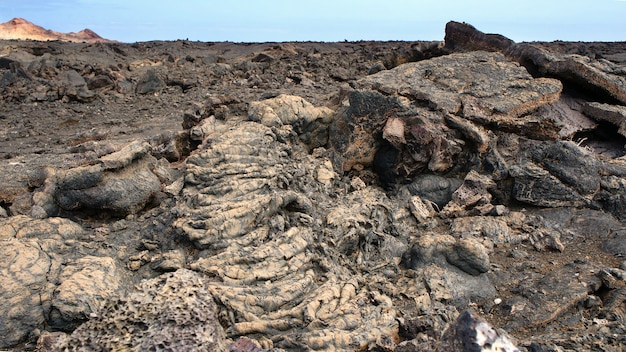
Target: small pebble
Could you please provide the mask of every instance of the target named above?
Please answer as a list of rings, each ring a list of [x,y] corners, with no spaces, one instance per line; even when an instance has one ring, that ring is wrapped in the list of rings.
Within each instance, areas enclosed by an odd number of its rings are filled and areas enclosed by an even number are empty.
[[[498,304],[502,303],[502,299],[500,298],[496,298],[495,300],[494,298],[494,304],[496,305],[500,305]]]

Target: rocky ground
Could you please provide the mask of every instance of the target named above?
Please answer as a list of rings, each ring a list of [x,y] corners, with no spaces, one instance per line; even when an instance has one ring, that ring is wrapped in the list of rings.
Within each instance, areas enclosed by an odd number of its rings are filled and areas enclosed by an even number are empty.
[[[0,350],[77,350],[254,351],[271,350],[420,351],[424,350],[623,351],[626,341],[626,43],[515,43],[499,35],[485,35],[467,24],[448,23],[444,42],[246,43],[152,42],[131,44],[0,41],[0,253]]]

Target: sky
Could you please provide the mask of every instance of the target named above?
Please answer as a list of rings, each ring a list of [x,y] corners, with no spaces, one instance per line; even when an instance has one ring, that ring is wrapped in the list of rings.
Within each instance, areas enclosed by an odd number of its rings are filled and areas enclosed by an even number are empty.
[[[390,40],[416,41],[421,40],[443,40],[445,25],[450,20],[469,23],[483,32],[501,34],[515,41],[626,41],[626,0],[506,0],[450,0],[428,1],[394,0],[313,0],[305,1],[289,0],[34,0],[0,0],[0,23],[18,16],[45,28],[63,32],[76,32],[88,28],[105,38],[126,42],[184,39],[211,42],[327,41]]]

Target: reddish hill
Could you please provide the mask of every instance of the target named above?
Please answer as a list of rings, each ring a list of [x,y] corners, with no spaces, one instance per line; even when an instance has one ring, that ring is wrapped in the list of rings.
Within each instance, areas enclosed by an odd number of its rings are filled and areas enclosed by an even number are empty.
[[[7,22],[0,24],[0,39],[11,40],[11,39],[24,40],[36,40],[41,41],[54,40],[58,40],[70,42],[113,42],[103,38],[91,30],[85,29],[77,33],[72,32],[68,33],[63,33],[43,28],[43,27],[36,25],[22,18],[15,18]]]

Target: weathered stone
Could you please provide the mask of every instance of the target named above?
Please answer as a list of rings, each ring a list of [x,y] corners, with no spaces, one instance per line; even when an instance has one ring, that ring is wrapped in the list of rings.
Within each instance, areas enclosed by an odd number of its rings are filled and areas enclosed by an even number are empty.
[[[495,182],[486,175],[482,175],[477,172],[472,170],[466,176],[461,186],[455,190],[451,197],[451,201],[445,205],[440,214],[445,217],[453,217],[469,215],[485,215],[491,212],[494,207],[491,203],[492,197],[491,193],[496,187]]]
[[[142,158],[150,152],[151,148],[149,143],[138,141],[134,141],[125,146],[120,150],[107,155],[102,156],[99,160],[104,171],[120,169],[129,165],[134,161]]]
[[[474,143],[476,150],[480,153],[484,153],[488,149],[490,142],[491,137],[489,135],[487,131],[486,131],[480,126],[475,125],[473,122],[456,116],[455,115],[447,114],[445,117],[447,125],[459,131],[467,138]]]
[[[614,231],[610,233],[607,237],[607,239],[603,242],[601,247],[605,252],[613,254],[617,256],[622,256],[626,255],[626,232],[623,228],[621,231]]]
[[[158,271],[163,272],[175,271],[179,269],[185,268],[186,264],[186,257],[184,252],[181,248],[180,250],[174,250],[166,252],[156,256],[151,259],[151,266],[154,270]]]
[[[370,166],[374,160],[374,156],[380,144],[380,140],[375,139],[376,134],[380,133],[386,121],[384,116],[387,111],[401,110],[409,103],[397,97],[388,97],[374,91],[365,90],[361,91],[350,92],[348,96],[350,103],[349,108],[339,113],[331,123],[329,133],[329,143],[340,156],[340,169],[347,171],[358,165]]]
[[[176,222],[176,226],[201,248],[207,248],[189,267],[219,277],[221,281],[211,283],[208,288],[234,316],[227,331],[229,337],[262,334],[270,337],[280,335],[279,347],[290,348],[294,346],[323,350],[364,348],[385,336],[393,336],[396,332],[395,309],[390,298],[376,290],[362,287],[343,268],[343,258],[350,256],[350,263],[365,267],[376,266],[394,256],[399,257],[403,250],[402,244],[388,233],[393,229],[386,207],[379,205],[385,194],[369,189],[353,192],[351,200],[335,204],[325,200],[330,189],[319,181],[315,172],[328,159],[307,157],[297,161],[286,158],[293,148],[279,136],[286,130],[269,128],[255,122],[245,122],[227,131],[217,131],[207,137],[207,147],[187,159],[187,185],[182,194],[187,201],[177,204],[177,212],[183,215]],[[303,195],[304,190],[316,190],[317,203],[329,208],[326,223],[329,228],[317,248],[312,227],[322,225],[312,201]],[[317,280],[317,260],[332,261],[333,273],[326,273],[324,279]],[[369,224],[376,232],[369,231],[360,223]],[[333,241],[333,248],[326,245],[325,241]],[[321,248],[328,252],[321,256]]]
[[[474,51],[478,50],[491,51],[505,51],[515,44],[513,41],[499,34],[486,34],[478,30],[470,24],[451,21],[446,24],[445,31],[445,49],[455,52],[464,51]]]
[[[0,248],[5,250],[6,266],[0,269],[0,275],[5,285],[0,310],[6,310],[7,319],[1,320],[0,330],[8,329],[13,332],[3,335],[14,344],[28,337],[36,337],[35,332],[45,326],[67,329],[71,328],[88,318],[89,314],[100,307],[104,299],[121,292],[121,287],[130,282],[112,259],[88,256],[77,260],[70,259],[84,233],[83,227],[70,220],[61,218],[34,219],[21,215],[3,220],[0,224],[0,240],[3,244]],[[68,263],[61,271],[61,262]]]
[[[246,337],[240,337],[234,342],[228,346],[228,352],[263,352],[267,350],[261,348],[257,342],[253,340]]]
[[[505,218],[486,216],[468,216],[454,219],[451,225],[451,232],[455,237],[470,238],[487,238],[495,244],[517,244],[528,238],[518,233],[514,233],[507,223]]]
[[[88,80],[87,85],[87,86],[90,90],[97,89],[113,87],[116,83],[107,75],[98,75]]]
[[[513,191],[515,199],[535,205],[551,207],[568,206],[578,207],[588,205],[600,189],[600,170],[598,161],[584,149],[571,142],[560,142],[533,143],[525,145],[526,153],[532,161],[521,163],[511,166],[510,173],[515,180]]]
[[[438,350],[454,352],[478,351],[483,352],[489,351],[516,352],[520,351],[513,343],[504,331],[492,328],[483,318],[472,312],[466,310],[460,314],[457,320],[447,328],[441,342],[437,347]]]
[[[579,207],[589,204],[578,192],[564,184],[556,177],[552,175],[547,171],[533,163],[527,163],[522,165],[516,165],[511,167],[511,175],[515,180],[513,191],[514,199],[527,203],[539,206],[550,207],[570,206]]]
[[[476,276],[489,271],[489,256],[485,247],[475,239],[470,238],[458,239],[448,235],[437,235],[429,236],[423,236],[416,241],[411,248],[402,255],[402,262],[403,266],[410,269],[415,269],[435,263],[445,267],[450,264],[458,268],[471,275]]]
[[[103,310],[98,311],[91,319],[74,330],[69,337],[58,342],[51,351],[62,351],[68,348],[77,349],[122,350],[154,350],[164,348],[180,351],[188,351],[196,349],[200,346],[204,349],[215,351],[227,351],[224,332],[216,316],[217,309],[212,296],[206,289],[207,281],[201,274],[182,269],[170,274],[164,274],[156,278],[142,282],[135,291],[126,296],[110,301]]]
[[[532,114],[523,118],[526,119],[531,119],[537,122],[527,123],[523,124],[520,129],[513,130],[515,133],[537,139],[573,139],[577,133],[590,131],[596,128],[598,124],[583,113],[582,103],[580,99],[574,98],[564,93],[558,101],[545,105]]]
[[[349,93],[350,107],[339,113],[333,122],[330,137],[331,144],[339,154],[339,162],[344,170],[349,170],[355,165],[371,165],[383,139],[387,139],[399,152],[397,172],[410,175],[426,167],[432,172],[446,172],[459,163],[458,159],[464,149],[483,154],[489,149],[491,137],[486,129],[495,126],[509,126],[509,130],[533,131],[526,126],[543,122],[541,117],[528,118],[524,116],[551,102],[555,102],[559,99],[562,87],[559,81],[551,79],[535,79],[522,67],[509,61],[502,54],[479,52],[462,54],[453,54],[415,63],[410,63],[363,78],[356,83],[357,90]],[[555,121],[552,136],[557,135],[561,127]],[[543,128],[535,128],[539,136],[547,138]],[[416,106],[409,104],[407,100],[421,102]]]
[[[404,123],[401,119],[395,118],[389,118],[386,123],[382,134],[382,138],[388,141],[397,148],[401,147],[402,145],[406,144],[405,133],[405,127]]]
[[[535,79],[522,67],[509,61],[502,54],[482,52],[472,52],[449,55],[415,63],[410,63],[366,77],[358,81],[358,87],[362,89],[372,89],[389,94],[396,94],[427,102],[431,108],[454,114],[460,113],[463,106],[463,97],[474,98],[477,105],[473,112],[479,112],[486,117],[492,115],[507,115],[511,117],[517,117],[532,111],[547,103],[555,101],[559,98],[562,86],[556,79]],[[472,118],[472,114],[464,113],[465,118]]]
[[[153,69],[148,69],[144,75],[140,79],[137,83],[136,88],[136,93],[141,94],[156,93],[161,91],[166,86],[165,83],[157,74]]]
[[[450,250],[446,252],[446,257],[447,261],[469,274],[476,276],[489,271],[490,269],[490,263],[488,254],[484,246],[474,239],[468,238],[458,240]]]
[[[150,147],[148,143],[134,142],[117,152],[103,156],[100,160],[100,164],[89,166],[82,166],[57,172],[48,176],[48,182],[52,184],[47,189],[53,196],[54,201],[63,209],[68,210],[85,209],[109,211],[114,214],[119,215],[133,214],[144,208],[156,192],[160,191],[161,181],[152,171],[153,165],[157,162],[154,158],[147,154]],[[45,209],[49,206],[45,204],[38,204]]]
[[[425,202],[418,196],[412,196],[409,200],[409,208],[412,214],[420,223],[425,221],[435,215],[436,213],[430,201]]]
[[[453,193],[462,185],[463,181],[458,179],[450,178],[445,178],[441,176],[431,175],[426,175],[416,177],[413,181],[407,188],[411,194],[417,195],[421,198],[435,204],[438,208],[438,210],[442,209],[446,204],[452,200]]]
[[[494,299],[496,292],[495,288],[485,274],[476,276],[470,275],[455,266],[451,266],[447,268],[436,265],[430,265],[417,270],[420,277],[422,277],[429,289],[431,300],[437,301],[452,305],[460,309],[467,308],[470,302],[479,302]]]
[[[253,122],[249,122],[236,129],[223,133],[215,133],[210,137],[212,145],[219,145],[191,156],[187,161],[187,170],[186,183],[193,185],[202,185],[199,191],[189,190],[188,193],[195,192],[194,201],[187,205],[180,205],[181,212],[193,214],[193,219],[182,219],[177,225],[186,232],[191,240],[201,247],[211,244],[219,245],[218,238],[226,239],[246,233],[255,227],[254,220],[260,217],[271,216],[289,204],[305,209],[310,206],[308,198],[291,191],[281,191],[281,185],[288,184],[296,171],[288,166],[289,161],[285,158],[288,152],[288,146],[277,141],[276,135],[268,128]],[[265,189],[272,189],[271,193]]]
[[[0,243],[0,256],[4,259],[0,260],[0,279],[4,288],[0,291],[0,338],[0,347],[9,348],[25,340],[34,329],[39,329],[43,327],[47,310],[44,304],[50,301],[51,289],[48,285],[48,276],[51,265],[51,259],[39,246],[36,241],[20,241],[13,239],[2,239]]]
[[[84,234],[83,228],[78,224],[68,219],[55,217],[43,219],[35,219],[22,215],[10,217],[0,223],[0,240],[16,239],[21,240],[36,240],[40,248],[47,252],[64,252],[70,248],[74,242]]]
[[[64,73],[64,88],[62,94],[66,96],[72,100],[77,100],[81,102],[89,102],[94,101],[96,97],[95,93],[89,90],[86,82],[84,78],[74,70],[70,70]]]
[[[192,127],[189,132],[190,136],[190,139],[196,141],[200,141],[204,140],[204,137],[209,134],[215,130],[216,119],[212,114],[211,116],[202,120],[196,125]]]
[[[160,183],[158,179],[150,169],[151,159],[142,159],[115,173],[107,173],[102,175],[102,181],[93,187],[78,189],[59,189],[55,194],[55,199],[59,206],[66,210],[72,210],[85,209],[110,211],[112,214],[121,215],[133,214],[143,209],[155,193],[160,190]]]
[[[511,40],[500,35],[484,34],[470,25],[451,21],[446,27],[446,46],[449,50],[464,51],[483,50],[500,52],[525,66],[534,74],[546,77],[556,77],[569,84],[576,86],[579,90],[602,94],[608,98],[626,103],[626,75],[622,67],[606,60],[596,60],[580,55],[554,54],[531,43],[524,43],[516,44]]]
[[[395,236],[401,227],[402,220],[394,218],[393,209],[386,204],[388,200],[382,190],[366,188],[361,190],[357,190],[348,194],[344,202],[337,202],[327,214],[325,223],[328,234],[336,244],[337,249],[359,267],[368,268],[382,262],[391,263],[398,263],[402,255],[407,249],[407,245],[399,238]]]
[[[105,257],[86,256],[66,265],[61,272],[58,278],[60,284],[55,288],[52,298],[52,305],[47,322],[51,327],[68,331],[74,328],[94,314],[102,309],[107,300],[124,294],[129,287],[129,281],[121,265],[111,258]]]
[[[626,105],[626,79],[623,68],[606,60],[595,60],[588,57],[573,54],[569,55],[553,54],[532,44],[517,44],[510,49],[507,55],[530,66],[541,75],[558,78],[569,84],[576,86],[578,90],[585,92],[598,93],[609,99],[614,99]]]
[[[330,123],[334,111],[326,107],[316,107],[301,97],[288,95],[280,95],[274,98],[250,103],[248,113],[248,118],[252,121],[257,121],[268,127],[279,127],[286,124],[292,125],[297,134],[301,134],[310,133],[318,129],[327,130],[323,127]],[[307,139],[319,140],[320,144],[317,143],[311,146],[313,148],[325,145],[327,137],[321,136],[319,137],[313,136]]]
[[[608,122],[618,128],[618,133],[626,137],[626,107],[623,106],[606,104],[594,102],[590,102],[585,105],[583,110],[585,114],[596,120]]]
[[[515,330],[545,324],[557,318],[568,310],[581,302],[592,292],[600,287],[599,280],[591,273],[598,270],[588,265],[573,263],[551,271],[546,275],[535,280],[523,280],[516,289],[518,295],[506,300],[498,306],[498,312],[507,321],[505,328]]]
[[[626,207],[626,165],[622,141],[610,128],[611,122],[593,120],[581,113],[589,98],[618,106],[619,100],[590,85],[563,78],[566,88],[559,99],[535,88],[557,87],[554,80],[521,79],[528,73],[539,78],[550,63],[519,60],[522,67],[475,49],[505,51],[510,61],[513,43],[502,37],[468,32],[466,37],[447,37],[448,50],[439,43],[399,42],[244,44],[178,41],[106,45],[12,42],[0,52],[0,180],[0,204],[11,217],[0,222],[0,239],[31,245],[50,259],[43,290],[38,284],[22,289],[24,308],[44,318],[24,327],[23,343],[0,349],[29,348],[40,333],[43,352],[57,343],[76,350],[203,349],[199,331],[215,325],[193,317],[207,306],[181,307],[190,320],[171,319],[180,328],[203,325],[191,332],[185,346],[170,343],[181,340],[176,330],[151,346],[110,346],[115,341],[129,341],[148,329],[144,311],[133,308],[132,320],[117,316],[96,328],[84,327],[81,342],[93,331],[121,331],[92,339],[110,344],[68,343],[70,336],[41,330],[71,327],[89,314],[92,320],[104,316],[83,293],[94,288],[109,294],[104,284],[71,291],[66,287],[87,270],[76,263],[84,258],[112,258],[116,270],[123,262],[132,285],[163,272],[190,268],[207,274],[184,277],[185,286],[170,289],[168,301],[185,301],[189,286],[198,287],[203,300],[215,299],[224,335],[243,350],[364,350],[373,351],[446,350],[439,344],[446,325],[458,317],[457,308],[473,307],[494,322],[508,325],[528,350],[618,350],[625,344],[623,272],[615,270],[624,254]],[[157,178],[160,190],[138,214],[114,213],[103,208],[60,209],[55,195],[100,187],[111,178],[136,172],[140,163]],[[548,49],[553,58],[564,61],[570,53],[585,54],[599,62],[626,47],[619,43],[535,43],[531,46]],[[396,76],[391,82],[408,88],[397,93],[385,83],[363,87],[358,82],[376,62],[382,74],[406,72],[413,61],[432,70],[412,81]],[[77,70],[95,89],[98,76],[106,75],[115,83],[99,89],[94,104],[76,104],[71,83],[65,81],[67,70]],[[293,104],[285,100],[271,108],[276,117],[284,108],[286,119],[268,127],[250,120],[251,105],[278,101],[279,94],[293,94]],[[296,107],[307,105],[297,95],[319,107],[332,106],[337,112],[327,120],[315,119],[306,130]],[[150,68],[170,86],[156,94],[137,94],[133,87]],[[561,279],[549,273],[571,274],[560,269],[566,259],[579,265],[570,282],[586,285],[587,293],[579,296],[579,287],[548,285]],[[516,200],[521,187],[535,191],[529,203]],[[119,300],[103,308],[111,312],[123,306],[139,307]],[[32,219],[57,214],[80,220],[82,226],[61,218]],[[579,205],[543,209],[537,199],[556,205]],[[114,146],[138,139],[123,152]],[[551,315],[559,304],[566,307],[549,321]],[[187,111],[180,131],[179,111]],[[65,321],[54,304],[68,312]],[[543,195],[537,184],[546,181]],[[132,194],[130,185],[119,193]],[[524,177],[534,170],[540,177]],[[450,50],[471,52],[449,55]],[[136,300],[151,303],[151,296]],[[25,258],[31,252],[21,245]],[[51,134],[48,126],[60,126]],[[172,331],[160,326],[151,330]]]

